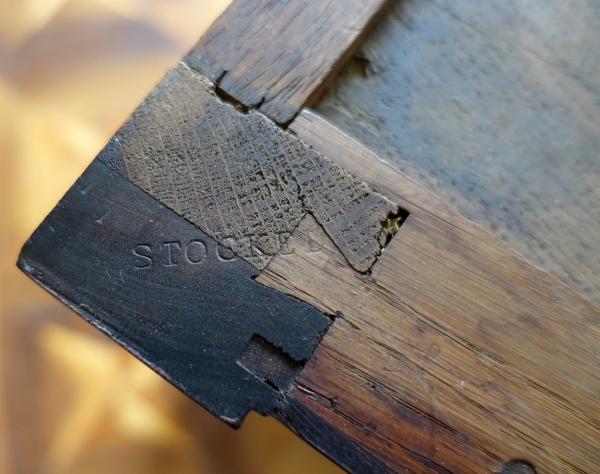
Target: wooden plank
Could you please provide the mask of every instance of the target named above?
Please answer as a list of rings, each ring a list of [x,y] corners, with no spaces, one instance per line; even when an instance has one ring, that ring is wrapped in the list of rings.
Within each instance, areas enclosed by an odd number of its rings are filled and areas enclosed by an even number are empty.
[[[600,206],[598,152],[600,145],[600,48],[600,13],[598,2],[587,0],[542,0],[487,2],[472,0],[411,0],[394,3],[316,106],[317,113],[403,172],[438,195],[467,218],[489,230],[529,260],[547,270],[600,306]]]
[[[482,229],[463,218],[435,196],[382,163],[373,155],[315,116],[306,112],[290,126],[299,139],[281,130],[258,114],[240,114],[213,95],[203,80],[182,65],[165,79],[99,157],[155,198],[259,268],[269,265],[257,281],[304,300],[337,319],[292,389],[277,399],[278,418],[352,472],[386,471],[441,472],[532,472],[529,464],[508,464],[509,459],[527,459],[541,472],[591,472],[598,463],[598,382],[594,377],[598,363],[598,310],[548,275],[528,264],[514,251]],[[227,54],[247,55],[233,66],[238,76],[192,53],[187,62],[220,80],[221,91],[278,119],[300,106],[291,99],[314,100],[322,79],[312,80],[300,66],[275,71],[283,61],[311,61],[320,56],[284,55],[272,61],[275,46],[296,50],[305,48],[289,47],[288,31],[297,36],[311,31],[303,15],[323,6],[309,4],[295,17],[297,2],[264,4],[259,16],[275,14],[291,23],[266,40],[243,15],[253,13],[251,2],[236,3],[248,7],[237,11],[238,29]],[[236,361],[251,374],[283,392],[301,365],[282,357],[280,348],[253,336]],[[369,274],[363,274],[381,254],[380,230],[389,213],[399,214],[399,206],[411,214]],[[367,232],[356,232],[373,249],[355,259],[346,244],[356,242],[353,226],[365,215]],[[428,3],[432,10],[457,12],[443,2]],[[320,48],[337,45],[333,39],[325,46],[313,31],[307,41],[317,41]],[[226,43],[229,24],[213,40]],[[266,65],[256,54],[266,50],[271,56]],[[420,93],[434,97],[433,87],[424,87]],[[347,215],[350,226],[337,225]],[[263,91],[278,93],[267,99]]]
[[[186,59],[190,65],[218,84],[219,88],[245,105],[254,107],[283,125],[291,121],[302,106],[312,104],[348,57],[382,10],[386,0],[329,0],[325,1],[293,0],[284,1],[262,0],[235,0],[221,17],[213,25]]]
[[[338,316],[291,391],[301,403],[344,432],[392,468],[414,472],[493,472],[509,468],[503,464],[516,459],[528,461],[540,472],[569,473],[594,472],[600,461],[599,438],[600,379],[596,376],[600,360],[600,310],[547,273],[535,267],[486,232],[450,211],[428,192],[413,183],[322,120],[306,112],[291,127],[306,142],[386,196],[406,207],[412,212],[366,278],[350,268],[320,226],[308,215],[288,241],[288,254],[275,257],[256,280]],[[519,472],[533,472],[524,464]]]

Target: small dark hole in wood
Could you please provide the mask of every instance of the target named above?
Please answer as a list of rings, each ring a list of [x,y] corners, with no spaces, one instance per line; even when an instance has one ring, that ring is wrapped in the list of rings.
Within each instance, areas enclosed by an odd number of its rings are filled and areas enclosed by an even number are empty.
[[[500,471],[498,471],[498,474],[536,474],[537,472],[533,465],[526,461],[518,459],[514,459],[504,463]]]
[[[386,247],[391,241],[394,236],[398,231],[409,215],[409,212],[401,208],[398,208],[398,211],[394,213],[389,213],[387,217],[382,226],[382,230],[380,236],[380,245],[382,249]]]
[[[241,366],[276,390],[285,391],[292,383],[302,369],[303,363],[294,360],[281,349],[275,346],[260,335],[255,334],[250,340],[238,358],[237,363]]]
[[[243,114],[247,114],[250,109],[242,103],[217,86],[214,90],[215,92],[223,102],[233,106],[236,111]]]
[[[370,76],[376,73],[375,69],[369,59],[361,56],[355,55],[348,61],[341,72],[341,74],[345,75],[360,76],[365,78]]]

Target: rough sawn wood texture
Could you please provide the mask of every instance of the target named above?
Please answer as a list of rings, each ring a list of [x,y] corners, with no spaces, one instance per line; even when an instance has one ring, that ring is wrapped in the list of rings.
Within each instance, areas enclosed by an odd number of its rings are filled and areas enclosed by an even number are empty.
[[[412,213],[374,266],[370,276],[361,275],[348,266],[333,243],[309,215],[288,240],[289,253],[276,256],[256,280],[338,316],[291,390],[291,395],[330,424],[340,429],[396,472],[483,473],[500,472],[507,461],[519,459],[532,463],[538,473],[595,473],[600,462],[600,377],[600,310],[546,272],[536,268],[490,234],[451,210],[443,201],[398,172],[314,114],[304,112],[291,126],[301,139]]]
[[[380,240],[386,218],[398,212],[398,207],[289,133],[284,131],[259,113],[242,114],[215,96],[211,83],[182,63],[176,68],[171,70],[134,112],[99,155],[100,159],[168,207],[197,226],[223,245],[259,269],[264,268],[274,254],[279,250],[306,212],[312,213],[338,246],[354,268],[361,272],[367,271],[378,257],[381,249]]]
[[[235,0],[202,38],[198,45],[186,59],[190,65],[218,84],[219,88],[247,106],[255,107],[279,123],[288,123],[303,105],[310,105],[322,91],[326,81],[331,79],[335,70],[343,63],[385,4],[387,0],[325,0],[321,1],[301,0],[274,1],[270,0]]]

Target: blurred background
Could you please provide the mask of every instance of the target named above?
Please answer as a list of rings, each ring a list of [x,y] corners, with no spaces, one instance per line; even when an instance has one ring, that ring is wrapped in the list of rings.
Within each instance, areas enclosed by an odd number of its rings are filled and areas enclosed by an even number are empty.
[[[0,473],[80,474],[105,473],[336,473],[341,471],[273,420],[251,413],[238,432],[219,422],[30,281],[14,266],[21,246],[130,113],[169,68],[177,63],[228,4],[229,0],[4,0],[0,1],[0,402]]]

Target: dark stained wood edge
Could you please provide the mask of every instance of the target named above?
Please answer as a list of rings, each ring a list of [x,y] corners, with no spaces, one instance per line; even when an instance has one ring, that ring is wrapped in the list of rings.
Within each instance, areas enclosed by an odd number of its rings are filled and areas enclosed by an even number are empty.
[[[331,320],[310,306],[257,283],[252,279],[259,273],[250,264],[232,255],[223,258],[222,248],[206,234],[98,160],[94,160],[25,244],[18,261],[19,268],[42,287],[213,414],[232,426],[238,427],[250,409],[266,414],[273,411],[282,391],[263,377],[239,363],[239,357],[250,340],[259,336],[270,344],[276,354],[269,357],[269,372],[278,374],[279,386],[289,385],[328,329]]]
[[[327,422],[300,401],[293,395],[287,394],[280,404],[278,409],[273,416],[285,426],[341,467],[352,474],[388,474],[396,472],[388,467],[385,463],[377,458],[340,430]]]

